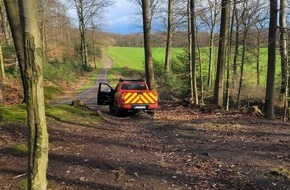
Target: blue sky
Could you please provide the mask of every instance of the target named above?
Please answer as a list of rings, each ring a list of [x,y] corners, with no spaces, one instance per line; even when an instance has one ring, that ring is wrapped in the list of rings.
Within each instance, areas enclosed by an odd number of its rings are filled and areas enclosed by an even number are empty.
[[[126,0],[116,0],[114,5],[113,6],[108,8],[106,13],[105,14],[106,19],[107,21],[107,25],[104,29],[104,31],[109,32],[123,34],[127,34],[136,32],[140,32],[141,30],[140,23],[138,28],[137,26],[136,21],[136,13],[135,9],[138,8],[134,5]]]

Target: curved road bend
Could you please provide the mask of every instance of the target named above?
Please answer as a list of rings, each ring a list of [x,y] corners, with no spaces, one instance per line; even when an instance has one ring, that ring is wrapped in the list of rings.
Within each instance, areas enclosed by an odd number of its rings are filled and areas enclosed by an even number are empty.
[[[86,105],[92,109],[96,109],[97,107],[97,95],[98,91],[99,83],[108,83],[108,72],[112,67],[112,60],[107,56],[103,54],[104,63],[104,67],[102,68],[98,74],[93,86],[88,89],[73,96],[72,98],[68,99],[64,99],[53,101],[52,102],[53,105],[64,104],[71,104],[73,100],[83,100],[83,101]]]

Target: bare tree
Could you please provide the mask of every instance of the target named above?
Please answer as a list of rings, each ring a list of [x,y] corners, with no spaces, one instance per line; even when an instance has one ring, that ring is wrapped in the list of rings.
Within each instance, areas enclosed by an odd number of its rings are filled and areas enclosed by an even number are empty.
[[[265,12],[264,10],[260,10],[260,13],[258,13],[257,18],[260,18],[256,21],[258,22],[255,24],[256,33],[256,37],[255,39],[256,43],[255,47],[256,47],[254,51],[255,51],[256,67],[256,82],[258,88],[260,85],[260,79],[261,73],[260,68],[261,56],[263,52],[261,52],[260,48],[262,47],[263,41],[263,33],[265,30],[265,29],[267,22],[266,20],[267,14],[263,13]]]
[[[242,34],[241,38],[242,44],[241,43],[242,48],[241,63],[240,70],[240,74],[237,101],[237,107],[241,106],[240,105],[240,102],[242,89],[244,73],[244,67],[247,57],[246,50],[248,49],[247,46],[248,38],[250,29],[258,22],[257,14],[261,8],[263,8],[262,4],[261,4],[260,0],[255,1],[247,0],[246,0],[241,3],[242,8],[238,8],[241,10],[241,14],[239,17],[241,21],[242,30]]]
[[[221,18],[220,34],[219,45],[218,56],[217,65],[217,69],[215,85],[214,96],[214,104],[218,106],[223,108],[223,103],[224,83],[224,72],[226,60],[227,52],[227,46],[229,27],[228,29],[230,14],[229,16],[230,10],[230,0],[222,0],[222,2],[221,7],[222,5]]]
[[[84,66],[88,66],[87,50],[86,33],[87,28],[91,21],[92,17],[96,17],[101,16],[101,14],[104,9],[105,8],[110,6],[113,5],[113,1],[107,0],[106,1],[102,0],[74,0],[75,8],[76,8],[79,22],[79,28],[81,40],[81,56],[82,62]]]
[[[213,72],[214,53],[215,45],[214,47],[215,36],[215,32],[216,26],[218,23],[221,8],[220,7],[220,0],[207,0],[207,2],[208,6],[203,9],[200,14],[200,18],[206,25],[209,28],[210,32],[209,54],[208,70],[207,79],[207,87],[211,88],[212,87],[212,83],[213,77],[212,78]]]
[[[265,107],[265,118],[270,119],[275,119],[274,108],[274,100],[275,84],[275,80],[276,60],[276,42],[277,22],[278,13],[277,8],[277,0],[270,0],[270,19],[269,26],[268,47],[268,59],[267,80],[266,88]]]
[[[173,0],[168,0],[168,8],[167,15],[168,13],[167,22],[167,35],[166,44],[165,61],[165,69],[167,73],[170,71],[171,64],[171,51],[172,45],[173,27]]]

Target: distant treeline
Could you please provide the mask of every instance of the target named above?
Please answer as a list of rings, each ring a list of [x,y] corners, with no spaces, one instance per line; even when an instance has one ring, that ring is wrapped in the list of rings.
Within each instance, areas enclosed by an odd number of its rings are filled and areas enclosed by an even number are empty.
[[[143,47],[143,41],[144,41],[142,33],[125,34],[114,34],[110,33],[112,34],[108,34],[108,36],[115,40],[114,41],[113,45],[115,46],[124,47]],[[178,31],[180,32],[175,32],[173,36],[173,47],[187,47],[188,38],[188,34],[186,32]],[[153,43],[153,47],[165,47],[166,45],[166,32],[156,32],[152,34]],[[199,31],[197,35],[198,45],[200,47],[208,47],[210,43],[210,33],[205,31]],[[249,38],[247,46],[249,47],[253,47],[257,46],[257,44],[258,32],[254,31],[249,32],[248,38]],[[260,47],[267,47],[267,42],[268,30],[266,29],[262,31],[260,39]],[[216,47],[218,44],[218,39],[219,35],[217,32],[215,35],[215,41],[214,43]]]

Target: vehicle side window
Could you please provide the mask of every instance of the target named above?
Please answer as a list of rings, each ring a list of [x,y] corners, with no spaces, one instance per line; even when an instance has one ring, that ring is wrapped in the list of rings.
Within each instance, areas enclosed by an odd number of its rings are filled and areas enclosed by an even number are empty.
[[[101,87],[100,91],[103,92],[111,92],[112,90],[110,86],[106,84],[102,84]]]

